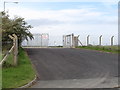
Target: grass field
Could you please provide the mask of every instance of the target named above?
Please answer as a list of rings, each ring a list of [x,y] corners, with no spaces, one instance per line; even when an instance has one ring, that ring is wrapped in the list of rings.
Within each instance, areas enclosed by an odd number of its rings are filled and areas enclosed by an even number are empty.
[[[34,70],[30,61],[26,53],[23,49],[21,49],[19,50],[18,61],[18,66],[14,67],[15,66],[5,67],[7,66],[3,67],[2,72],[2,88],[16,88],[26,84],[32,80],[34,79],[35,75],[35,70]],[[8,59],[9,60],[7,61],[12,60],[12,56],[11,55]]]
[[[115,53],[120,53],[120,48],[119,50],[118,46],[80,46],[75,48],[81,48],[88,49],[101,51]]]

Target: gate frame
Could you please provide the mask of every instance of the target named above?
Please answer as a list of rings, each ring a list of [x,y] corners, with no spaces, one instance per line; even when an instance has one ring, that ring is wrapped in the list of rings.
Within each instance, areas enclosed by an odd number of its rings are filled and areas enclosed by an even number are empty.
[[[73,33],[68,35],[63,35],[63,46],[64,48],[75,48],[76,46],[78,46],[79,39],[78,39],[79,35],[78,36],[74,36],[74,34]],[[70,38],[68,39],[68,38]],[[69,40],[69,39],[71,39]]]

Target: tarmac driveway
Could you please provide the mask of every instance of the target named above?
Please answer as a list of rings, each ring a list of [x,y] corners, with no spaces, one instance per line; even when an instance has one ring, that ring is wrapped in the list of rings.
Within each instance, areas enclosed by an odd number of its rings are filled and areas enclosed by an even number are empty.
[[[33,64],[34,64],[38,74],[39,80],[37,84],[32,87],[36,88],[110,88],[118,86],[118,55],[116,54],[105,53],[96,51],[80,49],[59,48],[27,48],[24,50],[26,50]]]

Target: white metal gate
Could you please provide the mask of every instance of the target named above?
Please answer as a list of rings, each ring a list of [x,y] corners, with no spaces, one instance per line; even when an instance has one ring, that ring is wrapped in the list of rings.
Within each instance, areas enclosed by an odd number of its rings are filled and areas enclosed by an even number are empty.
[[[63,35],[63,47],[69,48],[73,47],[73,39],[72,41],[73,37],[73,34],[69,34],[71,35]]]
[[[41,34],[33,34],[34,39],[32,40],[28,39],[28,40],[29,41],[25,40],[22,42],[22,46],[31,47],[48,47],[49,41],[49,34],[45,33]]]
[[[74,36],[74,34],[70,34],[68,35],[63,35],[63,47],[68,48],[73,48],[77,46],[78,46],[78,37],[80,36]]]

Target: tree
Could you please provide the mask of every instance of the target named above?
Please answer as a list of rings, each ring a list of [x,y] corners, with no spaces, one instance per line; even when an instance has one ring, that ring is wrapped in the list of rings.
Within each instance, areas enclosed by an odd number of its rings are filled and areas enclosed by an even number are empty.
[[[14,17],[14,19],[10,19],[8,14],[7,14],[3,12],[2,13],[2,40],[3,44],[5,42],[10,42],[11,41],[8,36],[9,35],[16,34],[18,37],[18,43],[20,47],[22,42],[22,41],[26,39],[27,40],[29,39],[27,38],[33,39],[33,36],[31,32],[29,31],[32,27],[32,26],[27,24],[27,22],[23,19],[25,18],[18,17]]]

